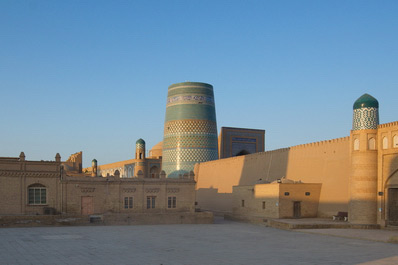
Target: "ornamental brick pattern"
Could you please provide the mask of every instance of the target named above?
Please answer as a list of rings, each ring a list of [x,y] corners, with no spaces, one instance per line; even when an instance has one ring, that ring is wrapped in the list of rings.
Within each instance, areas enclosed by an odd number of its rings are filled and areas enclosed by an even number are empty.
[[[372,107],[366,107],[364,108],[354,109],[353,114],[353,130],[373,129],[377,129],[379,122],[378,108]]]

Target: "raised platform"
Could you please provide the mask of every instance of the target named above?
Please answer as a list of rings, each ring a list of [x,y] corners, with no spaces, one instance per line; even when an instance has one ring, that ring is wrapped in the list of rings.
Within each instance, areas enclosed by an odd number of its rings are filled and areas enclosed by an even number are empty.
[[[239,221],[268,226],[280,229],[290,230],[293,229],[314,229],[340,228],[366,229],[381,229],[380,225],[368,224],[352,224],[348,222],[340,220],[336,220],[320,218],[310,218],[288,219],[268,219],[263,217],[245,216],[235,215],[229,214],[225,214],[225,218],[230,220]]]
[[[267,225],[271,227],[282,229],[321,229],[334,228],[345,229],[343,228],[350,229],[380,229],[380,225],[370,224],[352,224],[348,222],[342,221],[334,221],[330,219],[312,218],[304,218],[300,219],[267,219]]]

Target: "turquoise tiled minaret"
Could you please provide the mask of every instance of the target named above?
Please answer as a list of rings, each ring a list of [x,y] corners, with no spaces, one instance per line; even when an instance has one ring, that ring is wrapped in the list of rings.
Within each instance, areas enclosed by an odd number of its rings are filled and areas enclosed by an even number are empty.
[[[358,98],[355,102],[353,106],[353,130],[373,129],[377,129],[379,122],[379,111],[378,113],[379,103],[375,98],[368,94],[365,94]]]
[[[171,85],[168,89],[168,95],[166,107],[163,148],[162,168],[166,173],[168,178],[177,178],[182,175],[194,170],[194,165],[198,163],[218,159],[218,148],[217,129],[213,88],[210,84],[195,82],[185,82]]]
[[[136,159],[144,159],[145,157],[145,141],[141,138],[136,141]]]
[[[137,140],[136,143],[136,149],[144,149],[145,151],[145,141],[141,138]]]

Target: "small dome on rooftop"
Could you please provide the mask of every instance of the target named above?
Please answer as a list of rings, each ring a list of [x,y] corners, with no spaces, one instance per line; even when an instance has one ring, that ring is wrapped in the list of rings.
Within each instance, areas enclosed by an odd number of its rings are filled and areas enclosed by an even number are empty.
[[[136,143],[137,144],[145,144],[145,141],[141,138],[137,140]]]
[[[98,160],[94,159],[91,161],[96,163],[97,161]]]
[[[353,109],[357,109],[371,107],[378,108],[379,106],[377,99],[368,94],[365,93],[365,94],[358,98],[355,102],[353,106]]]

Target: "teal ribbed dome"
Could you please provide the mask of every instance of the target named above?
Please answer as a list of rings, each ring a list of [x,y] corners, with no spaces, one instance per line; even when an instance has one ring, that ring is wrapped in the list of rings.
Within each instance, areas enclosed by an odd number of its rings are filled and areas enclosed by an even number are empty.
[[[97,163],[97,161],[98,160],[94,159],[91,161]]]
[[[145,141],[141,138],[137,140],[136,143],[137,144],[141,144],[145,145]]]
[[[365,93],[365,94],[358,98],[355,102],[353,106],[354,111],[356,109],[372,107],[377,108],[379,107],[379,103],[378,103],[377,99],[376,99],[370,95]]]

